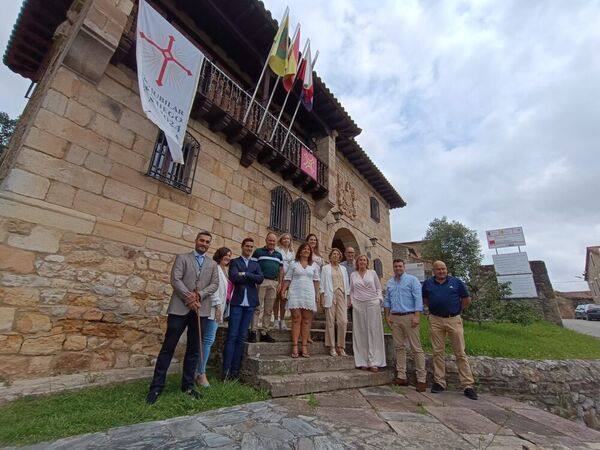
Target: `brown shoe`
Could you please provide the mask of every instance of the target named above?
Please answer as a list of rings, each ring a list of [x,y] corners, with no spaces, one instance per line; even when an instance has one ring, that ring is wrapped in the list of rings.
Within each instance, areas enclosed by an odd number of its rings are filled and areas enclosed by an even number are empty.
[[[371,367],[369,367],[368,370],[374,373],[377,373],[379,370],[379,368],[375,366]]]
[[[416,387],[416,391],[419,392],[425,392],[426,390],[426,383],[424,382],[418,382]]]
[[[409,384],[407,380],[405,379],[400,378],[396,378],[393,380],[393,384],[399,386],[408,386]]]

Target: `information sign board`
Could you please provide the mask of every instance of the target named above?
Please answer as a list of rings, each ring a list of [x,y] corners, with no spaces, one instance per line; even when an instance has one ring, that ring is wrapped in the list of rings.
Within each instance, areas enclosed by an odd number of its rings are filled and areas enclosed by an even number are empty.
[[[519,298],[537,298],[538,296],[537,291],[532,274],[521,274],[517,275],[501,275],[497,276],[498,282],[503,283],[509,283],[512,293],[506,297],[510,299]]]
[[[522,227],[515,227],[511,228],[506,228],[486,231],[486,236],[489,248],[492,249],[519,246],[525,246],[526,244]]]
[[[504,275],[527,274],[531,273],[531,270],[526,252],[520,252],[518,253],[496,254],[492,255],[493,260],[496,273],[499,275]]]

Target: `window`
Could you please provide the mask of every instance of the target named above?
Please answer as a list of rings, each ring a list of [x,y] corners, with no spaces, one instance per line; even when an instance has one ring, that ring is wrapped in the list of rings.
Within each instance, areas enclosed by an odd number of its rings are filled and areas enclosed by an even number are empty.
[[[200,145],[192,135],[187,132],[185,138],[182,150],[184,158],[184,164],[175,163],[171,158],[171,156],[164,133],[161,130],[156,141],[153,153],[147,173],[147,175],[171,186],[187,193],[191,193]]]
[[[380,216],[379,203],[377,199],[373,197],[370,197],[370,214],[372,219],[378,223],[380,222]]]
[[[310,226],[310,209],[308,204],[303,198],[298,198],[292,203],[291,222],[291,234],[294,239],[303,240],[309,232]]]
[[[292,203],[291,196],[287,190],[281,186],[279,186],[271,191],[271,199],[270,222],[269,227],[274,230],[280,232],[289,232],[290,223],[291,205]]]
[[[383,277],[383,266],[381,261],[379,258],[375,258],[373,262],[374,266],[374,269],[380,279],[381,278]]]

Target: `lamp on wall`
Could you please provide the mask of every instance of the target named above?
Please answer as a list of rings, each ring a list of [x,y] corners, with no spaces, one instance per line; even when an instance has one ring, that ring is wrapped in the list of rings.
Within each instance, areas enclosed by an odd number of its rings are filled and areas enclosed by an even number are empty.
[[[375,247],[377,245],[378,239],[377,237],[372,237],[371,236],[370,241],[372,245],[372,247]]]
[[[334,222],[329,222],[327,223],[327,227],[339,223],[343,214],[342,212],[338,210],[339,211],[332,211],[333,219],[334,217]]]

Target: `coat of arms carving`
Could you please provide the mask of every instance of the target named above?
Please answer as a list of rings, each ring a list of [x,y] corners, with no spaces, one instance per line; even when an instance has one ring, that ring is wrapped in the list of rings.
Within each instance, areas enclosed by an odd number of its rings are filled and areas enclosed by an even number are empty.
[[[343,214],[351,219],[355,219],[357,214],[355,205],[356,197],[355,188],[351,185],[349,181],[345,180],[338,174],[337,179],[337,190],[338,208]]]

